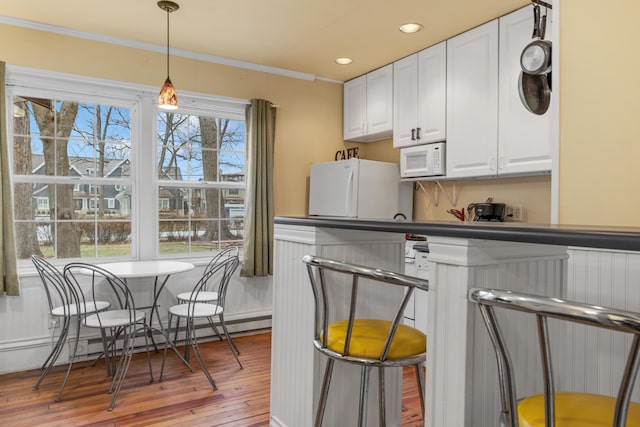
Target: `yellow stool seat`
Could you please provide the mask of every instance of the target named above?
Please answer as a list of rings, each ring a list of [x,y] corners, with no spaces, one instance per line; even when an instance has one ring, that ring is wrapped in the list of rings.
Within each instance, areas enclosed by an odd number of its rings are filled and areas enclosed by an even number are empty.
[[[392,322],[384,320],[362,319],[355,319],[354,323],[348,355],[354,357],[359,357],[375,359],[379,359],[384,347]],[[393,360],[406,358],[425,353],[426,349],[426,335],[420,331],[404,324],[399,324],[391,344],[387,359]],[[343,320],[329,324],[328,328],[327,347],[335,352],[342,353],[344,348],[348,320]]]
[[[603,426],[610,427],[612,423],[616,399],[612,397],[584,393],[570,392],[557,392],[555,399],[556,427],[596,427]],[[518,405],[518,412],[520,427],[545,427],[544,408],[544,397],[541,393],[523,399]],[[640,427],[640,403],[631,402],[629,408],[626,427]]]

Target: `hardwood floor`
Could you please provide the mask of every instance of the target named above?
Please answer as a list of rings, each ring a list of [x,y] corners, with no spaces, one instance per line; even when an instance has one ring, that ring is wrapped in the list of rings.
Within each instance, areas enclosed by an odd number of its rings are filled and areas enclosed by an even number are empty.
[[[191,374],[174,354],[168,353],[163,382],[157,381],[163,352],[152,352],[152,363],[156,380],[151,384],[144,352],[135,355],[113,412],[106,411],[111,396],[106,393],[111,379],[105,376],[104,362],[100,362],[94,367],[90,367],[88,362],[81,362],[74,366],[61,401],[53,402],[66,371],[66,365],[54,367],[37,391],[31,391],[41,371],[36,370],[0,375],[0,424],[5,427],[14,426],[201,426],[249,427],[269,426],[270,345],[271,333],[264,333],[234,337],[234,341],[240,350],[244,369],[240,370],[225,342],[215,341],[202,344],[205,361],[217,384],[219,390],[213,391],[192,355],[191,360],[196,372]],[[413,370],[408,368],[404,373],[402,427],[417,427],[423,424]]]

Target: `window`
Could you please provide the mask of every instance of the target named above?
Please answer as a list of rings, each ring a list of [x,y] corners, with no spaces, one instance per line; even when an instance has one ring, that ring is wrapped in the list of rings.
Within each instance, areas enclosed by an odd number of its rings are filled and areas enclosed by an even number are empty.
[[[157,117],[158,197],[164,204],[160,207],[163,211],[159,219],[160,254],[197,253],[234,244],[243,244],[245,148],[244,121],[224,118],[204,113],[192,114],[180,114],[159,112]]]
[[[245,181],[244,100],[213,99],[209,96],[181,96],[181,109],[171,113],[160,111],[155,106],[156,90],[132,85],[8,66],[6,78],[9,109],[14,115],[8,126],[8,136],[12,146],[15,224],[19,257],[27,262],[32,254],[39,251],[46,256],[60,258],[138,258],[140,253],[154,253],[158,257],[170,257],[178,253],[191,257],[232,244],[242,244]],[[155,140],[143,139],[141,135],[155,135]],[[141,238],[156,234],[156,239]]]

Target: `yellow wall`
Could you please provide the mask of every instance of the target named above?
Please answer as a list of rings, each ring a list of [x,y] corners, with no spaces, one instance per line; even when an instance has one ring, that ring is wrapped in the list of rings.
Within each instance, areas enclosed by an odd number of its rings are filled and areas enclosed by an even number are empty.
[[[640,3],[633,0],[620,0],[605,3],[594,0],[569,1],[561,0],[561,67],[559,218],[559,223],[578,224],[640,226],[640,199],[634,191],[640,187],[640,58],[638,54]]]
[[[632,0],[619,0],[607,4],[594,0],[569,1],[561,0],[561,31],[559,201],[559,222],[570,224],[639,225],[640,202],[633,192],[640,181],[640,107],[640,58],[637,54],[639,3]],[[309,164],[332,160],[336,151],[348,147],[361,147],[360,157],[376,160],[398,161],[398,152],[392,148],[390,140],[367,144],[345,143],[342,139],[342,85],[319,81],[311,82],[185,59],[172,56],[171,78],[179,89],[247,99],[258,97],[268,99],[278,105],[275,185],[277,215],[306,215]],[[0,25],[0,59],[10,64],[158,86],[164,79],[165,55]],[[546,223],[549,219],[549,177],[530,177],[495,180],[464,181],[456,184],[460,190],[456,208],[492,196],[494,201],[524,205],[525,221]],[[416,218],[451,218],[445,211],[452,206],[443,198],[438,207],[425,207],[425,197],[419,190],[416,194]],[[445,183],[446,190],[453,183]]]
[[[178,90],[191,91],[244,99],[259,98],[267,99],[280,106],[277,111],[274,184],[275,188],[275,215],[306,215],[309,167],[312,162],[332,160],[336,151],[344,149],[345,144],[342,138],[342,85],[320,81],[308,81],[176,57],[171,57],[171,77]],[[0,59],[8,64],[154,86],[160,87],[165,78],[166,56],[156,53],[68,37],[0,24]]]
[[[452,208],[459,209],[466,208],[470,203],[483,202],[490,196],[494,201],[511,205],[521,205],[523,213],[523,221],[531,223],[550,223],[550,203],[551,181],[550,175],[542,176],[511,178],[467,180],[459,181],[441,181],[445,193],[432,182],[427,181],[421,182],[424,190],[417,186],[414,192],[414,219],[423,220],[456,220],[453,216],[446,212]],[[399,163],[399,150],[392,147],[392,140],[385,140],[373,143],[359,144],[359,152],[361,158]]]

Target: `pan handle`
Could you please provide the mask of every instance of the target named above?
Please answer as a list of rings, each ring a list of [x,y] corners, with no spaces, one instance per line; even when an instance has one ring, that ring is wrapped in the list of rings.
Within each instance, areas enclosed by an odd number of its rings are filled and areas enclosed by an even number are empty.
[[[533,31],[532,38],[535,38],[539,37],[540,29],[540,8],[536,3],[533,8],[534,22],[534,26]]]

